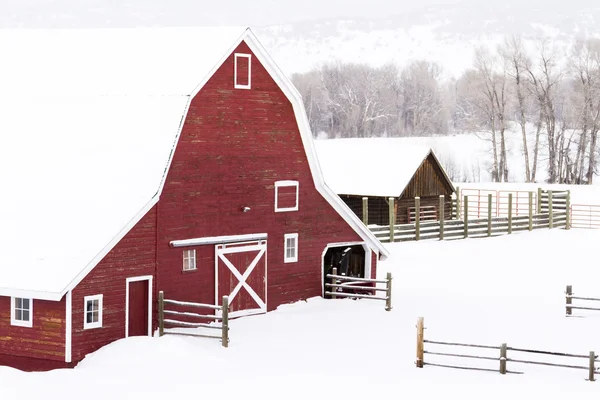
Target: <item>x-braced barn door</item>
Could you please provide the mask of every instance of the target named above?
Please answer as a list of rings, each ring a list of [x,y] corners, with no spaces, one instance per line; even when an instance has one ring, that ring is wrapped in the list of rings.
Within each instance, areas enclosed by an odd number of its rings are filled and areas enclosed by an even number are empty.
[[[230,313],[231,317],[256,314],[266,312],[267,292],[267,263],[266,258],[267,242],[263,241],[238,243],[216,245],[216,269],[215,273],[216,281],[216,304],[221,304],[222,295],[229,295]]]

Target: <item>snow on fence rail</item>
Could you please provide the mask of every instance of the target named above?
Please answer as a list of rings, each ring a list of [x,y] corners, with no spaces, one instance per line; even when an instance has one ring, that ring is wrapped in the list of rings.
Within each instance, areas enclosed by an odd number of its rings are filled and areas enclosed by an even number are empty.
[[[507,370],[509,363],[520,364],[525,364],[583,370],[587,370],[587,380],[595,382],[595,376],[600,374],[600,368],[595,367],[598,357],[593,350],[586,355],[511,347],[504,343],[499,346],[495,346],[427,340],[424,337],[424,318],[420,317],[417,323],[417,359],[415,363],[418,368],[422,368],[426,365],[440,367],[479,371],[498,372],[502,374],[522,374],[523,372]],[[480,360],[490,365],[489,367],[456,365],[446,364],[435,361],[435,357],[441,357]],[[460,353],[456,350],[443,350],[448,347],[493,350],[499,351],[498,356],[481,355]],[[538,356],[544,356],[552,359],[552,362],[533,360],[520,358],[522,353]],[[557,361],[566,358],[579,360],[584,359],[588,361],[587,366],[571,363],[567,364]],[[425,349],[425,344],[440,346],[442,350],[434,351]],[[425,355],[433,357],[434,362],[425,361]],[[495,368],[488,361],[497,363]],[[516,353],[515,358],[511,357],[513,352]]]
[[[367,299],[380,300],[385,301],[385,311],[391,311],[392,307],[392,274],[388,272],[385,280],[381,280],[365,278],[351,277],[337,274],[337,268],[332,268],[332,274],[327,274],[326,277],[330,281],[325,284],[326,289],[325,293],[332,299],[339,297]],[[375,292],[385,292],[385,296],[376,296]],[[376,287],[376,283],[385,284],[385,287]]]
[[[483,218],[472,218],[469,208],[471,203],[467,194],[462,202],[462,219],[428,221],[416,219],[414,223],[398,225],[382,226],[368,226],[372,233],[382,242],[391,242],[434,239],[438,240],[474,237],[496,236],[521,231],[530,231],[535,229],[570,228],[570,215],[567,211],[570,199],[568,192],[556,201],[552,191],[545,192],[540,190],[537,199],[546,198],[546,209],[542,199],[535,204],[533,192],[528,192],[527,214],[523,215],[515,215],[514,208],[513,193],[507,193],[506,210],[506,215],[498,217],[496,204],[492,193],[487,193],[487,208]],[[438,216],[444,215],[444,196],[440,196]],[[415,208],[418,209],[420,204],[420,198],[416,197],[415,202]],[[390,198],[390,215],[392,212],[393,202]],[[521,210],[525,207],[521,204]]]
[[[222,301],[222,305],[214,305],[181,301],[172,300],[164,298],[164,292],[160,290],[159,295],[158,320],[159,318],[159,336],[171,334],[220,339],[223,347],[228,347],[229,339],[229,303],[228,296],[223,296]],[[214,314],[213,315],[170,309],[165,309],[165,305],[170,305],[176,308],[202,308],[211,310]],[[221,331],[219,336],[187,331],[177,330],[183,328],[201,328]],[[191,321],[204,320],[220,321],[220,323],[212,324],[204,322],[190,322]],[[165,319],[165,315],[173,316]]]
[[[567,285],[565,290],[566,300],[566,315],[568,316],[572,315],[572,310],[581,310],[596,311],[600,311],[600,307],[591,307],[587,305],[573,305],[572,301],[576,300],[588,302],[600,302],[600,298],[588,297],[582,297],[574,296],[571,285]]]

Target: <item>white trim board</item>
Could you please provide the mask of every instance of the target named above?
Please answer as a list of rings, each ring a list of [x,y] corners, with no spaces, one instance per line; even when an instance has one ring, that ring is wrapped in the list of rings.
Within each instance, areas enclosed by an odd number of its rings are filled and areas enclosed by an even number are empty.
[[[129,314],[129,285],[131,282],[135,282],[147,280],[148,282],[148,326],[147,335],[152,337],[152,323],[153,283],[153,275],[146,275],[142,276],[126,278],[126,288],[125,311],[125,338],[129,337],[129,320],[128,322]]]
[[[72,291],[68,291],[65,297],[65,315],[66,319],[65,336],[65,362],[69,364],[72,360]]]
[[[267,233],[259,233],[257,234],[234,235],[226,236],[222,236],[208,237],[179,240],[171,241],[170,246],[175,248],[180,247],[195,246],[213,244],[221,244],[251,241],[265,240],[269,237]]]

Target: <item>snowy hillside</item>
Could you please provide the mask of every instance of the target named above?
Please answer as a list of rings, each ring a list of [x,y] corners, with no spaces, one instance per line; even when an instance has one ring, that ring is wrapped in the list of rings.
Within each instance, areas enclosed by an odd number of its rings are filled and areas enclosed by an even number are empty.
[[[231,346],[224,350],[218,341],[198,338],[173,337],[149,338],[137,337],[121,340],[89,356],[74,370],[61,370],[45,373],[25,373],[0,366],[1,399],[34,400],[48,398],[99,400],[112,399],[220,398],[273,399],[319,399],[333,397],[351,400],[369,398],[404,398],[416,392],[424,400],[532,398],[551,400],[569,397],[594,399],[600,392],[600,382],[586,382],[587,371],[520,364],[508,362],[508,370],[525,372],[519,375],[466,371],[427,366],[423,369],[414,368],[417,317],[425,317],[426,338],[430,340],[463,342],[495,346],[505,343],[515,347],[582,354],[600,350],[600,313],[575,310],[576,318],[565,318],[564,289],[568,283],[581,295],[600,296],[599,273],[594,264],[588,262],[588,250],[600,241],[600,231],[552,230],[486,239],[472,239],[444,242],[428,241],[390,244],[392,255],[379,270],[380,277],[390,270],[394,276],[393,311],[385,312],[383,303],[366,300],[325,300],[318,298],[285,306],[266,315],[239,319],[231,322]],[[498,360],[479,361],[437,356],[426,354],[425,362],[498,368]],[[572,364],[587,365],[587,360],[571,360]],[[488,352],[489,357],[498,357],[497,352]],[[530,360],[541,358],[525,354]],[[483,354],[474,350],[464,353]],[[428,351],[441,350],[429,346]]]
[[[521,1],[507,0],[492,4],[478,0],[425,0],[418,2],[394,2],[387,0],[377,0],[366,3],[356,0],[330,0],[326,2],[311,0],[301,2],[261,0],[214,3],[209,7],[200,2],[189,0],[132,0],[123,3],[98,0],[31,0],[27,2],[0,2],[0,27],[85,27],[116,27],[222,25],[250,25],[255,29],[260,39],[286,73],[303,72],[322,62],[338,60],[348,62],[363,62],[378,66],[391,61],[402,65],[413,59],[426,59],[440,62],[448,76],[457,75],[465,68],[470,66],[474,47],[478,45],[494,46],[507,34],[520,33],[529,39],[539,36],[552,36],[558,44],[567,42],[575,35],[597,35],[600,31],[596,22],[600,20],[600,6],[591,0],[556,1],[528,0],[526,8]]]

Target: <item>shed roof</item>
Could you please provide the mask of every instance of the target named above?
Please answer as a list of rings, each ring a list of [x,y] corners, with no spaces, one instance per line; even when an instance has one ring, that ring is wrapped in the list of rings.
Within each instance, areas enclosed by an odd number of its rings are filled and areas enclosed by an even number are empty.
[[[345,138],[343,139],[329,139],[315,140],[315,145],[326,184],[336,193],[342,195],[354,195],[384,197],[399,197],[425,159],[433,152],[430,147],[411,143],[401,138]],[[446,177],[452,187],[451,181]]]
[[[278,82],[292,99],[305,143],[316,186],[346,221],[385,258],[388,252],[377,240],[322,183],[321,173],[313,161],[313,149],[301,100],[291,84],[268,58],[248,28],[216,28],[105,29],[97,30],[0,30],[0,89],[0,295],[58,300],[84,277],[158,200],[166,171],[191,99],[241,41],[245,40],[275,74]]]

